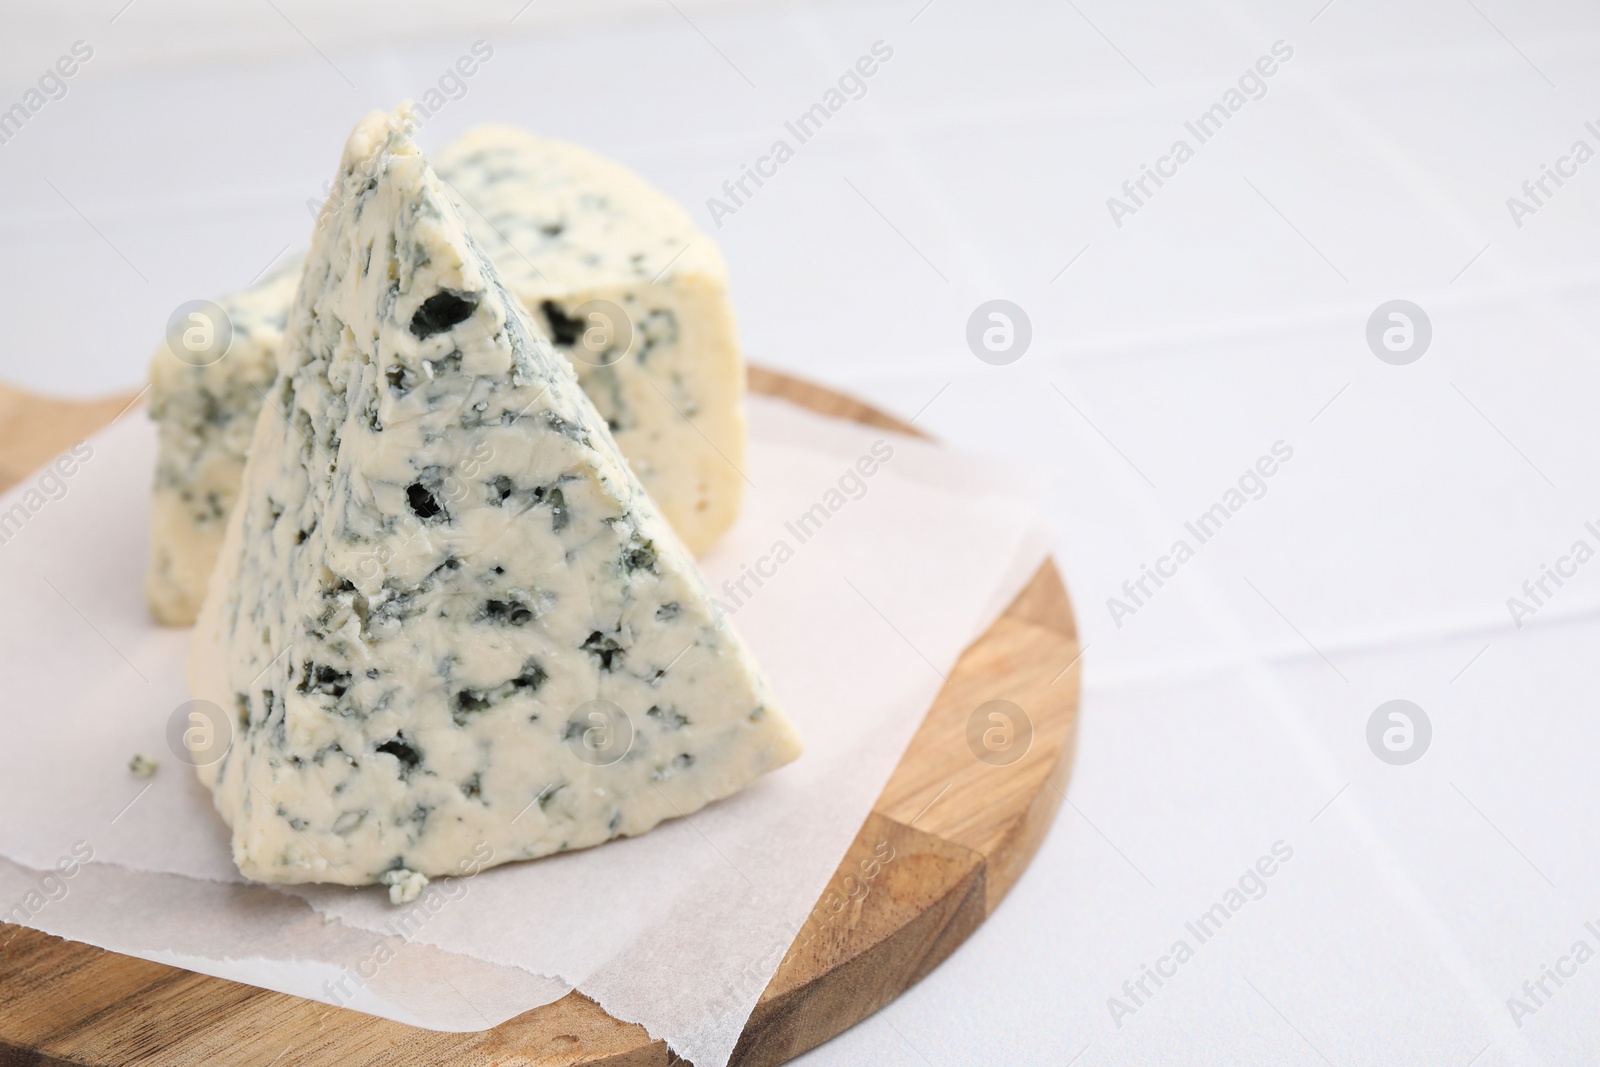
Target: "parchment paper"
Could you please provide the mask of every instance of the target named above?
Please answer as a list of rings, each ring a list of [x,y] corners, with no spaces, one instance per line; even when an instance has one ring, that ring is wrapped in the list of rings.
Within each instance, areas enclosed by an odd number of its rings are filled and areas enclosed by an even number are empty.
[[[0,516],[18,502],[28,513],[0,545],[0,637],[8,677],[0,701],[9,750],[0,790],[0,898],[8,920],[111,949],[436,1029],[482,1030],[578,987],[619,1018],[637,1022],[702,1067],[725,1064],[753,1005],[824,887],[960,651],[988,626],[1042,562],[1048,541],[1024,486],[988,463],[888,433],[815,416],[782,402],[752,398],[747,507],[737,527],[702,565],[732,623],[749,643],[806,743],[805,756],[738,795],[639,838],[433,884],[413,906],[394,908],[381,888],[263,887],[241,883],[208,794],[166,746],[166,722],[186,696],[182,680],[188,633],[152,626],[142,604],[146,503],[155,434],[137,411],[87,442],[91,455],[43,486],[34,475],[0,499]],[[142,782],[126,770],[135,751],[162,760],[156,777]],[[856,465],[880,441],[894,452],[870,477]],[[802,529],[797,520],[817,504],[826,514]]]

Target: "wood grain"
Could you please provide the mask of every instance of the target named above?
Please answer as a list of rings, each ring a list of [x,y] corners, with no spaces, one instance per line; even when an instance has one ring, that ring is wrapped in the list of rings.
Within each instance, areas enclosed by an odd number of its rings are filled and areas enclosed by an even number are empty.
[[[1071,766],[1077,722],[1079,651],[1071,605],[1056,568],[1048,561],[995,624],[963,654],[805,925],[761,996],[732,1058],[739,1067],[764,1067],[785,1062],[872,1014],[931,971],[982,924],[1025,870],[1058,808]],[[474,1035],[438,1033],[105,951],[0,923],[0,1065],[241,1064],[272,1065],[454,1064],[505,1067],[660,1067],[683,1062],[640,1026],[617,1021],[579,992]],[[134,393],[86,403],[43,400],[0,385],[0,489],[14,483],[136,402]],[[752,366],[751,391],[787,399],[823,414],[923,436],[890,415],[811,383]],[[1012,702],[1031,725],[1031,741],[1004,752],[1013,762],[984,762],[969,744],[969,721],[978,707],[995,699]]]
[[[39,469],[71,445],[111,422],[143,395],[131,393],[89,401],[68,401],[43,398],[0,384],[0,492]]]

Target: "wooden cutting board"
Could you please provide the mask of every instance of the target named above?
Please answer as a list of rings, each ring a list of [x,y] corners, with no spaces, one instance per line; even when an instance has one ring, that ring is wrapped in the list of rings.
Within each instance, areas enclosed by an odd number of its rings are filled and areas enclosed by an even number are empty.
[[[1031,860],[1059,806],[1070,770],[1077,723],[1079,651],[1071,605],[1057,570],[1048,560],[1000,619],[965,651],[745,1027],[732,1061],[742,1067],[780,1064],[832,1037],[881,1008],[936,967],[995,910]],[[0,923],[0,1067],[12,1064],[122,1065],[131,1063],[296,1065],[431,1064],[560,1067],[658,1067],[683,1062],[637,1024],[622,1023],[578,992],[480,1033],[438,1033],[69,942],[28,929]],[[137,399],[132,394],[89,404],[46,400],[0,386],[0,490],[14,483],[73,442],[111,421]],[[751,368],[751,391],[788,399],[817,412],[919,436],[914,428],[852,399],[782,374]],[[1022,721],[991,718],[990,701],[1006,701],[1022,710]]]

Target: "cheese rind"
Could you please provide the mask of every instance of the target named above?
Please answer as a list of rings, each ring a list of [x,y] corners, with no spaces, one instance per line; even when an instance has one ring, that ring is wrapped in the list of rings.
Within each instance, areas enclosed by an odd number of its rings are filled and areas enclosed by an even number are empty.
[[[228,754],[198,771],[232,830],[233,859],[248,878],[275,882],[389,883],[401,891],[488,853],[486,865],[593,845],[699,809],[797,756],[798,742],[741,642],[721,621],[687,551],[640,486],[566,360],[540,340],[413,143],[405,115],[369,115],[352,136],[314,239],[211,586],[196,629],[189,670],[192,692],[237,716]]]
[[[744,375],[721,254],[680,207],[625,168],[572,145],[496,125],[471,132],[436,155],[437,172],[468,226],[540,329],[571,363],[656,505],[694,554],[705,552],[734,523],[742,503],[745,444]],[[275,359],[301,263],[297,256],[265,283],[218,301],[234,324],[234,343],[223,360],[201,369],[184,363],[163,345],[152,358],[150,415],[159,425],[160,449],[153,495],[147,599],[157,620],[175,626],[194,622],[238,485],[256,413],[276,372]]]

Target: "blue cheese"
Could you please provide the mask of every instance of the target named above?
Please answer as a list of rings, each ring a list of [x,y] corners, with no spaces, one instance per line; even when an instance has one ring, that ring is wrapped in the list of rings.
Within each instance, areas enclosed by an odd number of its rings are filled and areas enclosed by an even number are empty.
[[[214,575],[194,635],[189,678],[194,695],[227,710],[237,724],[226,756],[198,770],[231,830],[234,861],[248,878],[273,882],[385,883],[397,897],[489,850],[495,864],[594,845],[700,809],[798,756],[799,742],[737,636],[720,621],[686,548],[656,510],[567,361],[540,338],[414,143],[406,111],[368,116],[351,136],[311,248]]]
[[[744,380],[723,260],[715,246],[675,203],[624,168],[578,147],[498,125],[473,131],[438,154],[435,161],[447,195],[459,205],[466,225],[543,334],[572,362],[580,380],[656,505],[693,553],[703,553],[734,523],[742,503],[745,444]],[[152,359],[150,415],[159,426],[160,446],[153,496],[146,599],[159,622],[190,625],[199,609],[238,485],[255,417],[276,373],[275,359],[302,265],[298,256],[263,284],[217,301],[234,324],[234,344],[220,361],[205,367],[191,367],[162,346]]]
[[[575,145],[533,136],[511,126],[488,126],[471,131],[436,154],[437,166],[474,236],[495,262],[508,286],[564,354],[664,516],[696,555],[708,549],[734,523],[742,502],[746,431],[743,407],[744,374],[722,255],[680,206],[629,170]]]
[[[231,341],[224,358],[200,367],[179,358],[164,344],[151,361],[149,414],[158,426],[158,454],[151,504],[148,565],[145,580],[146,600],[155,619],[167,625],[193,624],[237,493],[253,428],[264,396],[276,376],[276,357],[301,270],[298,256],[254,288],[216,301],[233,327]]]

